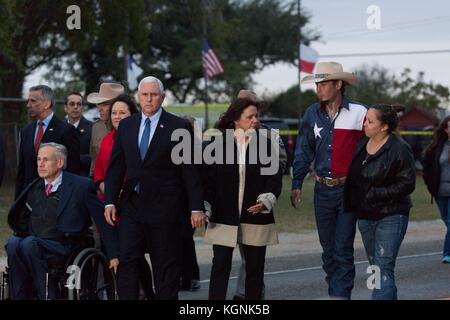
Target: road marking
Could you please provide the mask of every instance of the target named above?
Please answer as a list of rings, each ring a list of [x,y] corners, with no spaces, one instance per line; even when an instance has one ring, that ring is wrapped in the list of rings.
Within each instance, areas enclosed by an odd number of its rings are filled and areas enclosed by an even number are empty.
[[[306,271],[321,270],[322,270],[322,266],[317,266],[315,267],[302,268],[287,270],[283,270],[271,272],[265,272],[264,275],[273,275],[291,273]],[[401,260],[415,258],[431,256],[437,255],[441,255],[443,253],[441,252],[432,252],[430,253],[418,254],[414,255],[410,255],[397,257],[397,260]],[[368,264],[368,260],[363,260],[365,261],[361,261],[355,262],[355,265],[366,264]],[[211,279],[204,279],[206,280],[201,280],[200,283],[209,283]],[[235,276],[229,278],[229,280],[233,280],[238,278]]]

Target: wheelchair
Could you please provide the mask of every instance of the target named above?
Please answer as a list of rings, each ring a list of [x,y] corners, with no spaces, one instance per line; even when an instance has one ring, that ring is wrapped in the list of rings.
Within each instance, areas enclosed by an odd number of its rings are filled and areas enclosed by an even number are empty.
[[[46,276],[46,298],[48,301],[48,294],[50,287],[60,294],[58,299],[67,300],[118,300],[116,279],[113,271],[109,269],[109,261],[106,257],[100,250],[95,248],[95,241],[92,235],[75,238],[75,249],[66,261],[60,260],[48,260],[49,270]],[[0,300],[7,300],[10,298],[9,291],[9,283],[8,266],[5,271],[0,273]]]

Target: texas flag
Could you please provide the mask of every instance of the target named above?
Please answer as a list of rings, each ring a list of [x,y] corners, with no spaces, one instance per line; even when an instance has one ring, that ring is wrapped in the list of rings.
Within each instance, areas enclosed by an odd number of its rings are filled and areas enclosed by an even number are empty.
[[[300,64],[299,62],[300,67],[300,71],[312,74],[315,64],[317,61],[319,56],[318,52],[311,48],[302,44],[300,44]]]
[[[140,74],[142,74],[143,70],[137,65],[131,54],[128,57],[127,78],[129,88],[132,90],[136,89],[138,85],[138,81],[137,80]]]

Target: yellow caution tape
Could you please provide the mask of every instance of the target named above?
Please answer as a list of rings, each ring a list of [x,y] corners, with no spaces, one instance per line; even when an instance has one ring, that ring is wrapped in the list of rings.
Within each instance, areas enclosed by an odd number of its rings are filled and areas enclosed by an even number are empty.
[[[433,131],[408,131],[402,130],[404,131],[400,131],[400,135],[432,135],[433,133]],[[280,130],[279,133],[281,135],[297,135],[299,131],[295,130]]]

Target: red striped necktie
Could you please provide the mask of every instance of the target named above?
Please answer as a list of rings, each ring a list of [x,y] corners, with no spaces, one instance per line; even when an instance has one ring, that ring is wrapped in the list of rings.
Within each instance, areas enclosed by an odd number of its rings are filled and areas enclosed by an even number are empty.
[[[47,198],[50,194],[52,189],[52,184],[49,183],[49,185],[48,183],[45,189],[45,191]]]
[[[38,131],[35,139],[34,146],[35,152],[37,155],[39,148],[39,146],[41,142],[44,132],[43,129],[44,123],[41,121],[39,121],[38,124]]]

